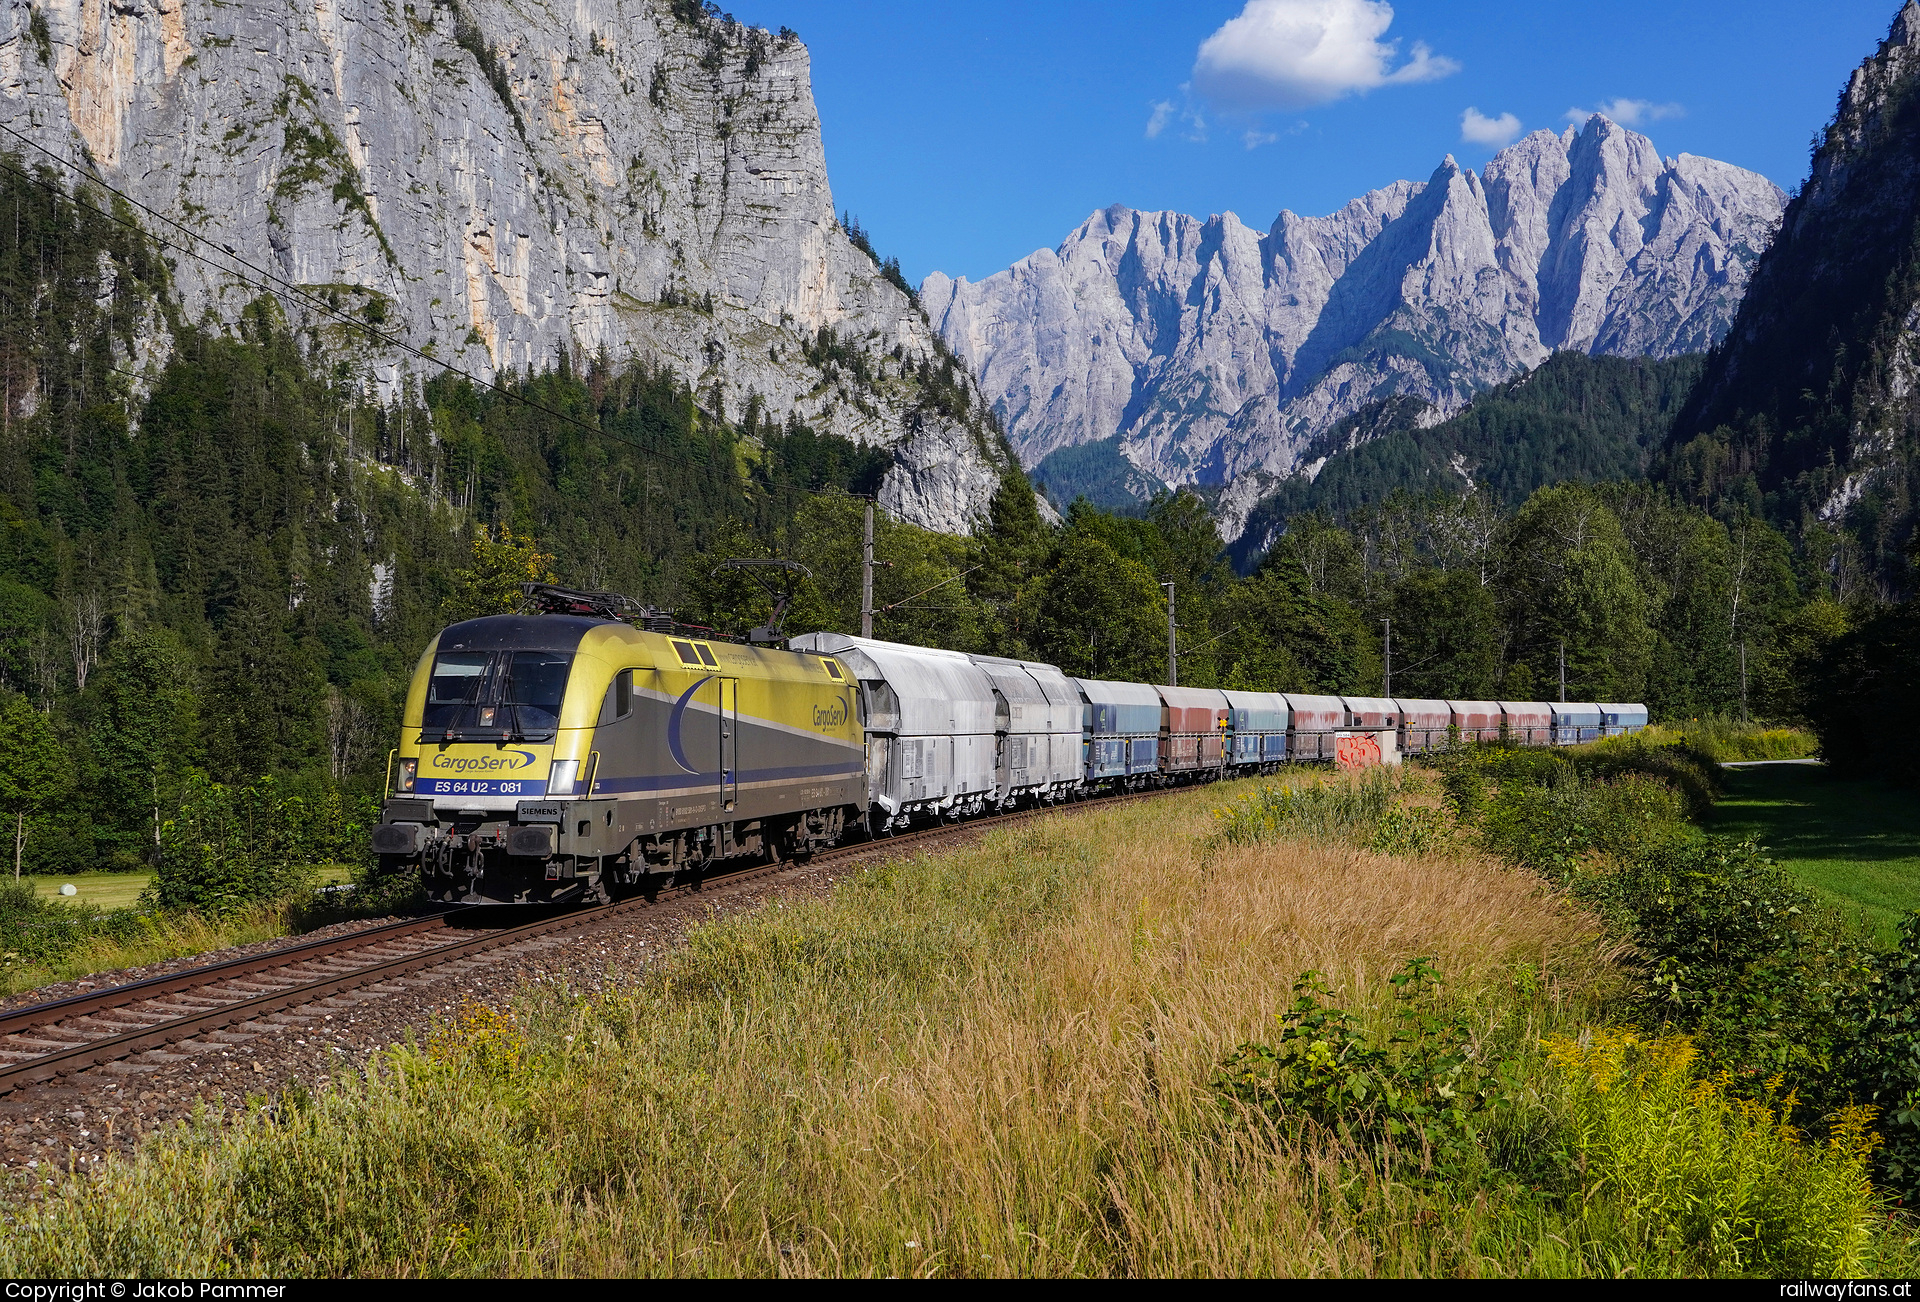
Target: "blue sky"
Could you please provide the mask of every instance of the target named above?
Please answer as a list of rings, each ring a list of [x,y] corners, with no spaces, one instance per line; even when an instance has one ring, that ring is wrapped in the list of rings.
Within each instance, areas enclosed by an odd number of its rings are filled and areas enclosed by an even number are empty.
[[[1477,170],[1497,147],[1463,139],[1463,113],[1478,110],[1483,141],[1511,129],[1564,128],[1569,110],[1638,101],[1641,129],[1666,155],[1689,152],[1751,167],[1790,189],[1805,175],[1809,140],[1828,118],[1848,74],[1884,37],[1898,1],[1627,0],[1579,5],[1501,0],[1395,0],[1385,29],[1381,0],[1142,0],[927,3],[868,0],[739,0],[727,7],[744,22],[795,29],[809,45],[836,205],[851,210],[915,283],[934,268],[977,280],[1061,239],[1090,213],[1111,203],[1204,215],[1225,210],[1264,230],[1282,208],[1316,216],[1395,178],[1425,179],[1447,152]],[[1313,57],[1300,54],[1300,31],[1322,32]]]

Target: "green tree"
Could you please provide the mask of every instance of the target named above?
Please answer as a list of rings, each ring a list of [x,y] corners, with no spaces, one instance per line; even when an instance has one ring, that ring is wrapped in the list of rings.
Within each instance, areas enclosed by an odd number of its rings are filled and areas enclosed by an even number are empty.
[[[503,524],[496,529],[482,528],[471,542],[470,565],[452,573],[453,590],[441,607],[446,624],[485,615],[509,613],[522,601],[521,584],[554,582],[553,555],[542,552],[532,535],[516,535],[510,526]]]
[[[101,674],[88,729],[89,750],[93,761],[93,805],[109,856],[128,867],[158,855],[164,807],[172,800],[174,784],[200,764],[198,701],[189,653],[176,636],[158,629],[121,639],[114,647]]]
[[[174,815],[162,824],[162,854],[151,892],[153,902],[164,908],[223,915],[250,903],[287,898],[316,884],[318,856],[332,847],[326,839],[339,819],[337,810],[316,810],[269,775],[245,786],[214,783],[196,775],[187,782]]]
[[[1831,648],[1850,632],[1851,622],[1846,608],[1829,598],[1816,597],[1778,621],[1767,649],[1750,666],[1752,701],[1760,717],[1784,720],[1806,720],[1814,708],[1809,699],[1809,688],[1817,682],[1817,669]]]
[[[1289,555],[1272,556],[1253,577],[1235,585],[1225,596],[1221,617],[1230,630],[1219,642],[1222,685],[1234,689],[1315,693],[1368,692],[1378,685],[1379,649],[1358,611],[1346,601],[1312,590],[1306,572]]]
[[[1470,570],[1419,570],[1408,575],[1394,588],[1389,608],[1392,621],[1394,691],[1397,696],[1432,699],[1484,699],[1493,692],[1498,668],[1499,613],[1492,594]]]
[[[981,532],[975,571],[968,576],[967,589],[982,609],[983,635],[998,655],[1023,656],[1032,651],[1034,604],[1038,581],[1045,571],[1052,542],[1051,533],[1039,513],[1032,486],[1015,462],[1005,473],[993,499],[985,529]]]
[[[1042,656],[1072,675],[1154,682],[1165,681],[1165,600],[1155,576],[1140,562],[1122,557],[1110,544],[1086,530],[1070,530],[1043,580],[1035,627],[1035,645]]]
[[[14,878],[20,877],[29,817],[38,814],[66,792],[70,784],[70,763],[48,720],[17,693],[0,693],[0,811],[14,816]]]
[[[1553,683],[1550,695],[1557,695],[1560,659],[1564,649],[1568,698],[1578,700],[1638,700],[1646,689],[1652,639],[1647,617],[1648,598],[1636,573],[1635,560],[1617,518],[1589,487],[1565,485],[1536,492],[1512,519],[1505,540],[1503,614],[1508,641],[1507,665],[1525,666],[1536,690]]]
[[[1160,581],[1173,581],[1179,634],[1181,684],[1212,687],[1220,683],[1220,649],[1228,630],[1221,604],[1235,582],[1212,511],[1191,488],[1157,496],[1147,511],[1147,545],[1154,555],[1154,573]]]

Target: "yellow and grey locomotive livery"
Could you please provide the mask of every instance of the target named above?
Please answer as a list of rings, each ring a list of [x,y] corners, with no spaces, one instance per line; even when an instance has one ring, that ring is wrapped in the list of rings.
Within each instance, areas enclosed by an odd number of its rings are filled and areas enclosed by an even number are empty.
[[[416,866],[435,899],[480,902],[611,898],[727,858],[773,850],[792,858],[833,841],[866,809],[865,748],[853,678],[834,657],[638,629],[601,611],[591,614],[502,615],[449,626],[423,654],[409,691],[390,792],[373,845],[391,867]]]
[[[525,593],[544,614],[487,617],[449,626],[426,651],[413,678],[375,847],[390,868],[419,871],[432,897],[455,902],[607,900],[740,855],[802,856],[851,834],[883,835],[919,824],[1083,797],[1099,791],[1209,781],[1337,755],[1339,739],[1356,732],[1387,740],[1385,752],[1417,753],[1473,739],[1510,744],[1570,744],[1645,728],[1643,704],[1416,701],[1169,687],[1069,678],[1053,665],[813,632],[777,648],[779,613],[746,644],[704,639],[623,597],[528,584]]]

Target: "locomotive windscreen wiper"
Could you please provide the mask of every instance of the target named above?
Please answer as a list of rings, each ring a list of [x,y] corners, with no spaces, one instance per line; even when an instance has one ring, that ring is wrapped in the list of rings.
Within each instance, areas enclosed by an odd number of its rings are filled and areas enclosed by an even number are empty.
[[[430,679],[421,742],[470,742],[551,741],[557,732],[558,716],[571,668],[571,654],[541,651],[483,652],[445,652],[437,656]]]

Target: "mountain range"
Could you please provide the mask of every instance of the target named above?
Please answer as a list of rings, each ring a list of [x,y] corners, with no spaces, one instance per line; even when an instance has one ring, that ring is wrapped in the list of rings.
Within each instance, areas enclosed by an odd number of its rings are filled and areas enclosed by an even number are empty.
[[[1001,443],[975,414],[928,402],[923,367],[944,365],[943,350],[903,286],[835,217],[804,43],[737,22],[700,0],[379,0],[114,0],[8,0],[0,16],[0,148],[76,179],[84,168],[145,207],[143,227],[174,244],[173,287],[190,318],[232,323],[268,286],[254,267],[479,377],[552,368],[560,354],[668,364],[717,416],[791,421],[894,451],[880,497],[901,519],[962,533],[983,515],[1007,463]],[[343,356],[384,400],[439,368],[401,349],[366,345],[306,295],[273,286],[282,308],[314,341]],[[169,352],[158,315],[121,360],[143,374]],[[976,410],[970,378],[955,381]]]
[[[1496,154],[1479,175],[1447,157],[1426,182],[1402,181],[1368,193],[1325,218],[1282,213],[1264,235],[1227,212],[1207,219],[1114,206],[1093,214],[1064,241],[978,283],[931,274],[919,292],[935,328],[972,367],[1024,464],[1043,468],[1061,451],[1112,441],[1102,458],[1081,453],[1081,466],[1131,496],[1161,484],[1227,485],[1218,504],[1229,539],[1280,476],[1314,471],[1301,454],[1342,420],[1389,396],[1419,397],[1438,422],[1488,387],[1536,366],[1556,351],[1659,358],[1707,350],[1731,325],[1753,265],[1775,231],[1787,196],[1759,173],[1687,154],[1664,159],[1648,138],[1596,114],[1579,129],[1535,132]]]

